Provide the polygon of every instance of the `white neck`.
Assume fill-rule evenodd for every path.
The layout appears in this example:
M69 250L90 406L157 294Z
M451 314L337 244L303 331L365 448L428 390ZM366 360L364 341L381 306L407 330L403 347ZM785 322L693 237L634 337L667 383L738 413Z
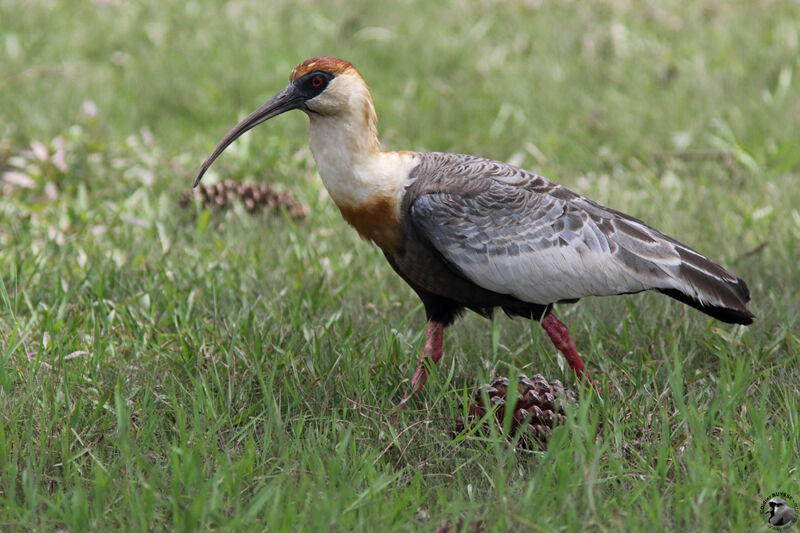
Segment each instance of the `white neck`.
M324 184L335 203L340 207L356 208L365 206L379 199L388 198L398 203L408 176L415 163L414 155L407 152L380 152L377 132L377 120L373 104L366 85L356 72L353 76L348 73L338 76L320 97L309 102L309 108L320 112L309 112L310 122L310 146Z

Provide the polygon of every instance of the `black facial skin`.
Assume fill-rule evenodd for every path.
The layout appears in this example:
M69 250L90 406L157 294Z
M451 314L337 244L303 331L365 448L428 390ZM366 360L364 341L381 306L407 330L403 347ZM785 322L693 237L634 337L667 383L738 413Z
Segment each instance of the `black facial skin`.
M298 78L293 84L295 89L305 100L309 100L319 95L326 88L328 84L334 77L332 74L320 71L315 71Z

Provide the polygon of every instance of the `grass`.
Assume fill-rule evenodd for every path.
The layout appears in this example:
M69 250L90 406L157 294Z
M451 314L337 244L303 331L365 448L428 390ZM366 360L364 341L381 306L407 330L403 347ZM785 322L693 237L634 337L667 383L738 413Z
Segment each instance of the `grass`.
M760 501L777 490L800 498L797 464L800 448L799 247L800 13L793 2L466 2L270 2L61 2L0 0L0 449L0 527L5 530L335 530L429 531L461 517L497 531L767 530ZM474 153L514 162L651 223L725 264L750 283L757 322L750 328L726 326L656 294L589 300L560 309L592 371L620 388L621 397L597 398L575 382L535 323L468 316L447 332L444 362L399 424L389 421L390 410L408 387L425 324L421 305L375 249L358 239L323 193L305 138L306 119L298 114L284 116L236 141L205 179L274 181L311 205L311 216L297 223L282 215L252 217L239 207L222 215L176 205L212 145L240 118L282 87L294 63L322 52L352 60L372 87L386 147ZM495 375L522 372L558 377L579 393L579 401L544 453L516 450L497 436L451 435L463 396Z

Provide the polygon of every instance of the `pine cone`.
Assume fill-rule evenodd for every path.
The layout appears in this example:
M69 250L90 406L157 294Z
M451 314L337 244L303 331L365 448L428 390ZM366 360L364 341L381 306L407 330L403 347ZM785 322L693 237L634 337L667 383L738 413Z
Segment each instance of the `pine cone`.
M517 398L512 419L509 437L515 437L519 431L524 432L518 444L525 449L546 448L547 440L555 426L565 422L564 407L567 402L574 399L574 394L565 390L560 380L547 381L540 373L529 377L522 375L518 376ZM492 408L496 408L494 415L498 430L502 433L509 382L508 378L499 377L490 384L478 388L472 397L468 410L468 417L466 422L459 420L457 424L457 430L462 431L468 427L479 422ZM483 429L488 429L485 425Z
M180 206L186 207L192 204L197 195L203 207L211 207L218 210L229 209L234 199L238 199L249 213L258 213L268 209L277 211L282 207L286 209L290 217L297 220L304 217L308 214L309 208L298 201L291 191L277 191L272 184L237 183L229 180L210 186L200 186L194 191L188 191L180 198Z

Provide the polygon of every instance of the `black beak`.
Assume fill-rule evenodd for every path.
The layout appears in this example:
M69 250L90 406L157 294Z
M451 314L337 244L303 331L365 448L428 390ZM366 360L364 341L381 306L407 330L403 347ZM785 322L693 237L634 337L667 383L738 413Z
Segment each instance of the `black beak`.
M289 110L300 108L303 104L304 97L295 90L291 82L280 92L240 122L220 141L211 154L203 163L194 183L193 187L197 187L204 174L219 155L232 143L245 132L270 119Z

